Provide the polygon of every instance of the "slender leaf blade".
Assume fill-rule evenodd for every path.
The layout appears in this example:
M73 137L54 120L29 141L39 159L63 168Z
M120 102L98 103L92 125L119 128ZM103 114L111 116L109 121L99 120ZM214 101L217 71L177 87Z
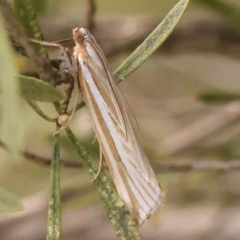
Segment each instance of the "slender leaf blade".
M36 101L45 102L57 102L65 99L65 97L63 93L59 90L50 84L39 79L33 77L29 77L21 75L17 75L18 80L20 85L21 93L25 98Z
M145 62L153 52L157 50L163 43L168 37L174 29L180 20L189 2L188 0L180 0L164 19L155 29L144 41L124 62L120 65L118 69L114 72L115 80L118 84L120 82L133 72Z
M44 119L50 122L56 122L56 119L55 118L51 118L44 113L41 109L36 102L28 99L26 99L26 101L33 110L40 116Z
M0 212L2 213L6 213L22 211L23 209L23 207L20 201L16 195L1 188L0 189Z

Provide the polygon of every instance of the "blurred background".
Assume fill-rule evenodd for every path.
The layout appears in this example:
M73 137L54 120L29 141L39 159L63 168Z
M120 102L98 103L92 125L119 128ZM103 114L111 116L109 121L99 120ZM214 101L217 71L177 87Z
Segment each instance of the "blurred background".
M129 103L140 125L139 138L167 195L164 205L140 230L144 239L150 240L227 239L239 239L240 231L240 176L239 172L240 146L240 66L240 4L238 0L192 0L182 20L173 33L160 49L155 53L135 72L119 85ZM94 17L92 32L105 53L110 63L113 72L151 32L178 1L174 0L163 1L145 0L106 0L96 2L96 13ZM24 158L15 162L1 149L1 162L0 179L1 185L21 198L25 208L24 212L12 214L0 214L0 239L9 240L21 239L28 240L45 240L46 233L47 207L50 177L50 168ZM63 224L63 239L73 240L78 239L116 239L100 198L85 168L61 168ZM89 1L63 0L41 1L33 0L41 25L45 40L52 41L71 37L71 30L77 26L87 24L89 17ZM26 117L23 146L27 151L49 159L52 153L54 126L39 117L23 100L22 109ZM94 135L86 108L77 111L71 124L72 129L93 156L98 160L98 143L92 144ZM78 156L63 132L61 136L61 158L74 161ZM31 66L26 58L16 54L16 65L19 72L27 72ZM41 103L40 105L48 115L56 115L52 106ZM58 50L51 51L52 57L60 55Z

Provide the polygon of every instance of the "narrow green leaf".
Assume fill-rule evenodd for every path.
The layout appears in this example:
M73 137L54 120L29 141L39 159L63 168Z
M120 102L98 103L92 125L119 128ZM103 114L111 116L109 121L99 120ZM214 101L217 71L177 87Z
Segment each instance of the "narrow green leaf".
M18 155L18 152L23 141L24 130L23 129L23 113L21 107L21 99L19 95L19 87L15 78L16 76L14 67L13 62L14 64L13 54L12 50L9 44L9 40L7 36L6 32L3 26L2 19L0 15L0 54L1 58L0 65L0 78L1 100L1 139L4 140L11 150L14 155Z
M52 160L51 167L51 188L49 204L48 217L48 225L47 236L47 240L60 240L61 238L61 207L60 186L60 162L59 135L54 136L54 143Z
M221 90L216 90L218 91L214 91L204 92L197 95L197 98L202 101L211 104L223 104L228 103L232 101L240 100L240 94Z
M38 21L37 16L30 0L13 0L12 2L13 6L13 10L18 20L25 32L28 37L31 38L38 40L43 40L43 35ZM35 49L40 53L44 54L46 58L47 57L48 57L47 51L45 47L42 45L38 44L34 44Z
M50 122L56 122L56 119L55 118L51 118L44 113L37 104L36 102L28 99L26 99L27 102L32 109L40 116L44 119Z
M57 102L65 99L65 97L63 93L59 90L50 84L39 79L33 77L29 77L21 75L17 75L20 85L21 92L24 97L31 100L45 102Z
M115 80L118 84L120 82L137 69L140 65L144 63L155 50L163 44L163 43L168 37L174 29L180 20L189 2L188 0L180 0L164 19L157 27L145 40L126 60L122 63L118 69L114 72Z
M1 188L0 189L0 212L2 213L6 213L22 211L23 209L23 207L20 201L15 194L9 192Z
M123 201L118 194L115 189L113 185L103 171L101 171L98 177L94 182L104 203L107 213L110 219L116 234L119 240L126 239L136 240L140 240L141 237L135 222L132 219L127 208L125 206ZM74 135L68 128L66 131L69 138L75 147L80 157L84 162L88 169L88 171L93 178L96 175L98 170L98 166L94 159L92 158Z

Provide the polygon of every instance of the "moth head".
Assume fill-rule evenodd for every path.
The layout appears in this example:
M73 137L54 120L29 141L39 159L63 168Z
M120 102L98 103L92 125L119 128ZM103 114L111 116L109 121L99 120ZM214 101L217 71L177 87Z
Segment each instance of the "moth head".
M73 29L73 38L75 42L80 44L84 42L83 41L88 39L90 35L89 31L84 27L81 27Z

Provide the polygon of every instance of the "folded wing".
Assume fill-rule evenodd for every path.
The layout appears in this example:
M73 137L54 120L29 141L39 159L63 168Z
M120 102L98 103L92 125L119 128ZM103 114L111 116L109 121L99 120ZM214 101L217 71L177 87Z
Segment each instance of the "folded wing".
M117 189L121 197L122 197L135 221L140 225L153 214L161 203L164 193L156 179L155 175L147 158L138 142L127 113L120 92L108 70L105 58L101 58L101 51L97 45L92 46L91 42L86 44L89 55L87 60L82 56L78 56L78 65L81 76L79 76L81 87L85 101L88 107L90 116L93 123L94 129L102 151Z

